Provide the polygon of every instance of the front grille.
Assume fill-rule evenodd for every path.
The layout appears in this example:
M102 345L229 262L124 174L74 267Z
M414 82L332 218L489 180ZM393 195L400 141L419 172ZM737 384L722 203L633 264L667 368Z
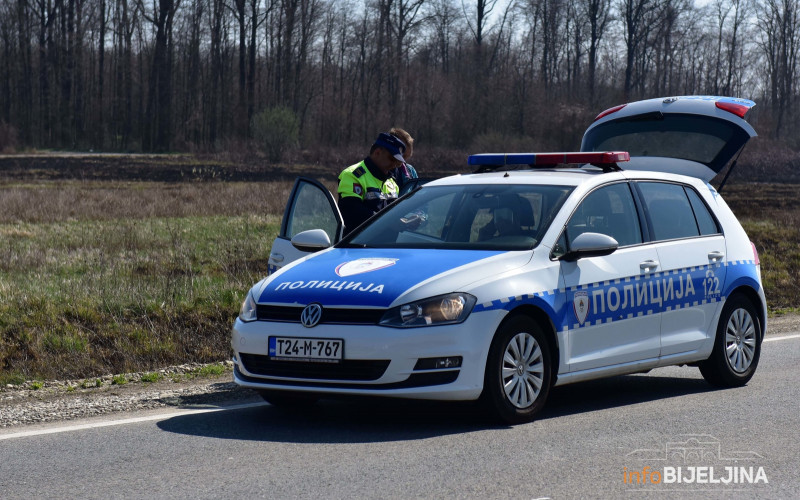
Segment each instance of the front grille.
M320 320L320 324L377 324L385 313L385 309L350 309L328 308L323 308L323 312ZM304 307L288 306L257 305L257 319L263 321L273 321L299 323L301 313Z
M385 372L391 360L350 360L346 359L336 363L272 360L268 356L245 353L240 353L240 358L246 370L253 374L263 376L310 379L347 380L368 381L379 379Z
M453 370L438 372L412 373L405 381L383 384L374 384L339 382L294 381L271 378L258 378L245 375L239 371L238 365L234 365L234 375L236 379L256 384L266 384L290 387L336 389L346 389L369 390L373 391L403 389L442 385L448 384L457 381L459 374L459 370Z

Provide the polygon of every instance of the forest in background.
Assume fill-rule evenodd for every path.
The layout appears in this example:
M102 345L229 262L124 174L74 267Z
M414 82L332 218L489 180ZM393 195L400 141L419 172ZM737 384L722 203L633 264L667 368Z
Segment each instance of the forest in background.
M313 150L367 144L379 129L402 125L427 146L446 148L487 147L500 143L507 149L550 150L577 148L584 129L599 111L617 104L650 97L697 94L729 95L753 99L759 104L748 118L773 149L800 150L800 0L509 0L1 0L0 5L0 150L53 149L147 152L216 152L260 147L275 148L274 160L287 148Z

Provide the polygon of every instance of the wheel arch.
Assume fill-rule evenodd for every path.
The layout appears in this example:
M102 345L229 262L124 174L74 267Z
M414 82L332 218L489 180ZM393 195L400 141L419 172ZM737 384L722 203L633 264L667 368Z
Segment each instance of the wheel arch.
M766 332L766 328L767 312L759 294L756 289L746 284L740 284L729 293L727 300L729 300L733 297L741 295L748 299L755 309L757 314L760 328L760 337L759 341L762 341Z
M501 329L503 325L512 318L519 316L527 316L538 324L542 329L549 343L551 360L551 384L555 385L559 371L560 355L560 348L554 324L548 314L540 308L530 304L523 304L509 311L509 312L498 327L497 332Z

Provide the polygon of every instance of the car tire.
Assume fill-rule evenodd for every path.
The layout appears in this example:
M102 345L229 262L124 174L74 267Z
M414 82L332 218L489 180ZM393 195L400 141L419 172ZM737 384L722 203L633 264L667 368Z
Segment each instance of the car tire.
M718 387L737 387L745 385L753 376L759 361L762 336L761 324L755 308L750 300L741 295L735 295L727 300L723 308L717 328L715 342L711 356L699 364L700 372L707 382Z
M543 407L549 393L551 381L551 362L549 342L541 327L528 316L516 316L508 319L500 326L491 344L487 361L482 399L485 406L494 417L507 424L529 423Z
M274 406L284 409L298 410L310 407L314 405L318 400L317 396L293 392L284 391L262 390L258 390L259 395L268 403Z

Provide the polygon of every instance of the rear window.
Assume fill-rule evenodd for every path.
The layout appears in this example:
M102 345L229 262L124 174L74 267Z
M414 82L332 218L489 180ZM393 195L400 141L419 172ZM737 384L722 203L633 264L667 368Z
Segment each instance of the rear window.
M678 114L664 114L660 112L654 112L607 122L592 129L585 136L582 151L628 151L631 156L664 157L683 159L698 162L710 166L728 146L737 144L732 140L737 133L742 133L736 125L725 121L698 115Z

